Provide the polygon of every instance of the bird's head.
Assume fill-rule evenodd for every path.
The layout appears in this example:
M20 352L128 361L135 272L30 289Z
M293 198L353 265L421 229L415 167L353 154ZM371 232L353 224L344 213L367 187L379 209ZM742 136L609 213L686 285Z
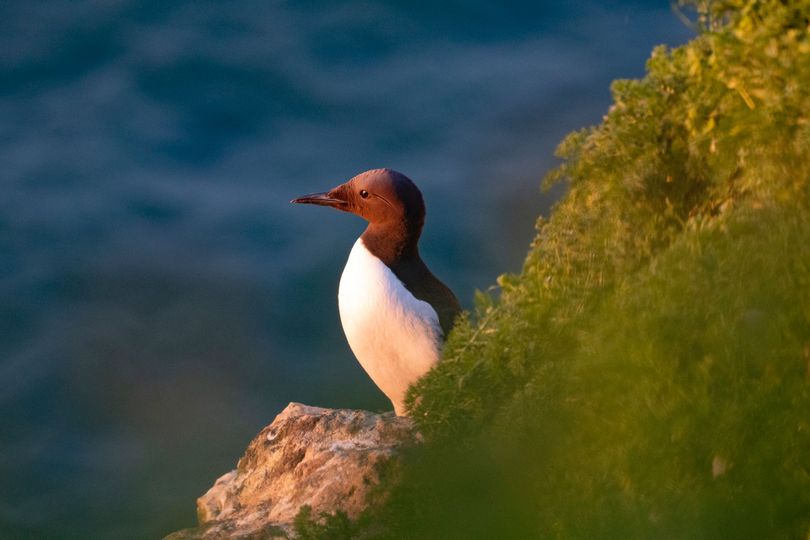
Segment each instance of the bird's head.
M358 215L373 225L404 224L410 229L420 231L424 222L425 207L421 193L414 183L405 175L389 169L374 169L362 173L327 192L305 195L292 200L291 203L310 204L328 206Z

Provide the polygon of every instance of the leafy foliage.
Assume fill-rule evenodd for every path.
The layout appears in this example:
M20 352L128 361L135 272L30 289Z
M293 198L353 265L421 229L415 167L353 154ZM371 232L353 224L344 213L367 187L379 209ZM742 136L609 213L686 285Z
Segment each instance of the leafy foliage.
M804 537L810 528L810 189L810 0L728 0L698 3L701 34L681 48L655 48L643 79L618 81L612 87L614 103L600 125L570 134L557 149L563 165L548 175L546 184L567 180L571 188L547 221L542 219L521 274L500 277L500 299L479 293L476 314L459 322L446 347L444 362L411 389L410 409L427 440L426 449L414 458L377 519L390 538L676 537Z
M299 510L293 524L294 537L298 540L350 540L357 537L359 525L352 522L344 512L327 513L323 512L319 514L318 518L314 517L310 506L304 505Z

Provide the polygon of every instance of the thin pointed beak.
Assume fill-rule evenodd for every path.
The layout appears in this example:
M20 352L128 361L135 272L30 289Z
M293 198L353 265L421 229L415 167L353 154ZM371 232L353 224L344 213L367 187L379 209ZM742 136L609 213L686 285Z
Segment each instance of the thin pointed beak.
M336 198L329 192L324 192L322 193L317 193L301 196L290 201L291 203L304 204L309 204L334 207L337 208L347 204L347 201Z

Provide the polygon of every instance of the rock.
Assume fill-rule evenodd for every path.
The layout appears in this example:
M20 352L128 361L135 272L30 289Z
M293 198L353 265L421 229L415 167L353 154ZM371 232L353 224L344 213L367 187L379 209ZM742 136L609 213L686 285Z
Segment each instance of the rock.
M197 500L198 527L177 532L167 536L165 540L238 538L243 539L281 537L290 532L293 519L304 504L310 506L315 517L321 512L343 511L354 518L367 506L369 492L379 481L381 471L398 459L398 450L417 439L411 420L391 413L379 414L360 410L328 409L291 403L253 439L235 469L220 477L208 491Z

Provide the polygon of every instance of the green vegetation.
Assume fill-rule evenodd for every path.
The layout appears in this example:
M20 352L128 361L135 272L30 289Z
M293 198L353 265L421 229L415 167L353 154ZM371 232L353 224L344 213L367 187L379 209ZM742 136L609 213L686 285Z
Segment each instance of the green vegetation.
M358 534L362 523L353 523L344 512L339 511L332 514L322 513L317 520L312 516L312 510L310 506L304 505L300 509L294 520L293 528L294 538L298 540L350 540Z
M810 535L810 116L810 0L730 0L698 3L700 34L682 48L654 50L644 79L617 81L613 86L614 104L600 125L571 134L558 148L563 164L547 177L547 183L567 181L571 188L547 220L541 220L522 273L500 278L500 298L479 294L476 313L458 324L447 345L444 362L412 389L409 404L427 442L412 458L385 506L374 510L377 530L354 536L402 538L538 538L553 537L728 538L804 538Z

